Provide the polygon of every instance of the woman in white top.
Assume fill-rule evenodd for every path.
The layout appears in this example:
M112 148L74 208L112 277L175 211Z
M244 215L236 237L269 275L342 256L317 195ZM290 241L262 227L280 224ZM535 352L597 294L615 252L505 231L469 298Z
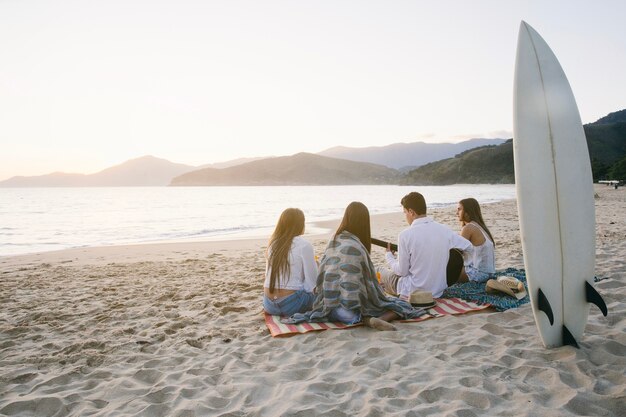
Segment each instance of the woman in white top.
M459 201L457 209L457 215L462 227L460 234L472 243L474 250L464 253L464 266L460 276L460 281L465 282L469 281L478 282L485 282L492 277L495 272L495 244L492 235L484 222L479 204L474 198L469 198Z
M305 224L305 218L303 212L296 208L287 208L281 215L268 244L265 282L264 287L263 308L269 314L286 316L310 310L313 302L318 270L312 245L301 236L304 232Z

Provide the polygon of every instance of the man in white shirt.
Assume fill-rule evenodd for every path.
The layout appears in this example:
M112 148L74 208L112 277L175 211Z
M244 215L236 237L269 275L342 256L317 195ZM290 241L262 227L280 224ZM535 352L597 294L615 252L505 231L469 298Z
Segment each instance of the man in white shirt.
M380 269L382 283L385 291L407 301L413 292L418 290L431 292L434 298L440 297L448 285L446 271L450 257L450 249L457 249L464 252L472 249L472 243L447 227L426 216L426 205L424 197L420 193L412 192L402 198L401 202L409 227L400 233L398 239L398 253L397 260L388 245L386 258L389 269L385 268Z

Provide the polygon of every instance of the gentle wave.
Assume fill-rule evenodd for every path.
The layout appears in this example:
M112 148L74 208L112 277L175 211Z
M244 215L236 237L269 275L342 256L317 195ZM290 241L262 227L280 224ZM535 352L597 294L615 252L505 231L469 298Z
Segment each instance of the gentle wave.
M265 227L232 227L228 228L208 229L198 230L200 231L183 232L179 233L175 232L170 233L166 233L156 238L160 240L177 239L193 238L202 237L209 237L223 235L228 235L235 234L257 230L261 230Z

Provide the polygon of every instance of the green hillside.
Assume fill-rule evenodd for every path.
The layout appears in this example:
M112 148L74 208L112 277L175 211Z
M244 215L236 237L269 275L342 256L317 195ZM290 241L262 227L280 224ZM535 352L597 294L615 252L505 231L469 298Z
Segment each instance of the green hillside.
M613 123L626 122L626 109L625 109L623 110L622 110L610 113L606 116L603 117L592 123L590 123L594 125L605 124L609 124Z
M626 156L626 122L617 122L608 124L589 124L584 126L586 136L592 163L592 169L594 177L594 181L605 178L612 179L626 179L626 177L613 177L611 173L615 171L613 168L615 164Z
M179 186L256 185L353 185L396 184L399 177L399 172L393 169L370 163L356 162L306 153L299 153L292 156L269 158L221 169L207 168L190 172L174 178L170 185Z
M402 184L409 185L446 185L458 183L514 183L512 141L511 139L500 145L480 147L462 153L454 157L422 166L409 172L402 180Z
M409 172L401 180L402 184L411 185L443 185L459 183L514 183L514 171L512 139L498 146L489 146L473 149L450 158L425 165ZM591 162L594 181L602 179L617 179L626 180L626 109L610 114L593 123L584 126Z

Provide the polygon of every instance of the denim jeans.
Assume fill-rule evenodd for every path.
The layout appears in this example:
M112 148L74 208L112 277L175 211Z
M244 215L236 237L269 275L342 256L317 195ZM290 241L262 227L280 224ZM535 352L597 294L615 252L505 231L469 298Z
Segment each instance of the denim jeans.
M340 322L347 325L355 324L361 322L361 314L347 309L341 306L339 306L331 311L328 318L331 322Z
M263 308L268 314L275 315L279 315L288 317L296 313L303 313L311 310L314 299L314 294L303 290L299 290L294 293L285 297L274 299L269 298L264 293L263 302Z
M481 271L473 267L468 265L469 266L465 266L465 271L468 277L469 281L473 282L482 283L494 277L494 274L489 273Z

